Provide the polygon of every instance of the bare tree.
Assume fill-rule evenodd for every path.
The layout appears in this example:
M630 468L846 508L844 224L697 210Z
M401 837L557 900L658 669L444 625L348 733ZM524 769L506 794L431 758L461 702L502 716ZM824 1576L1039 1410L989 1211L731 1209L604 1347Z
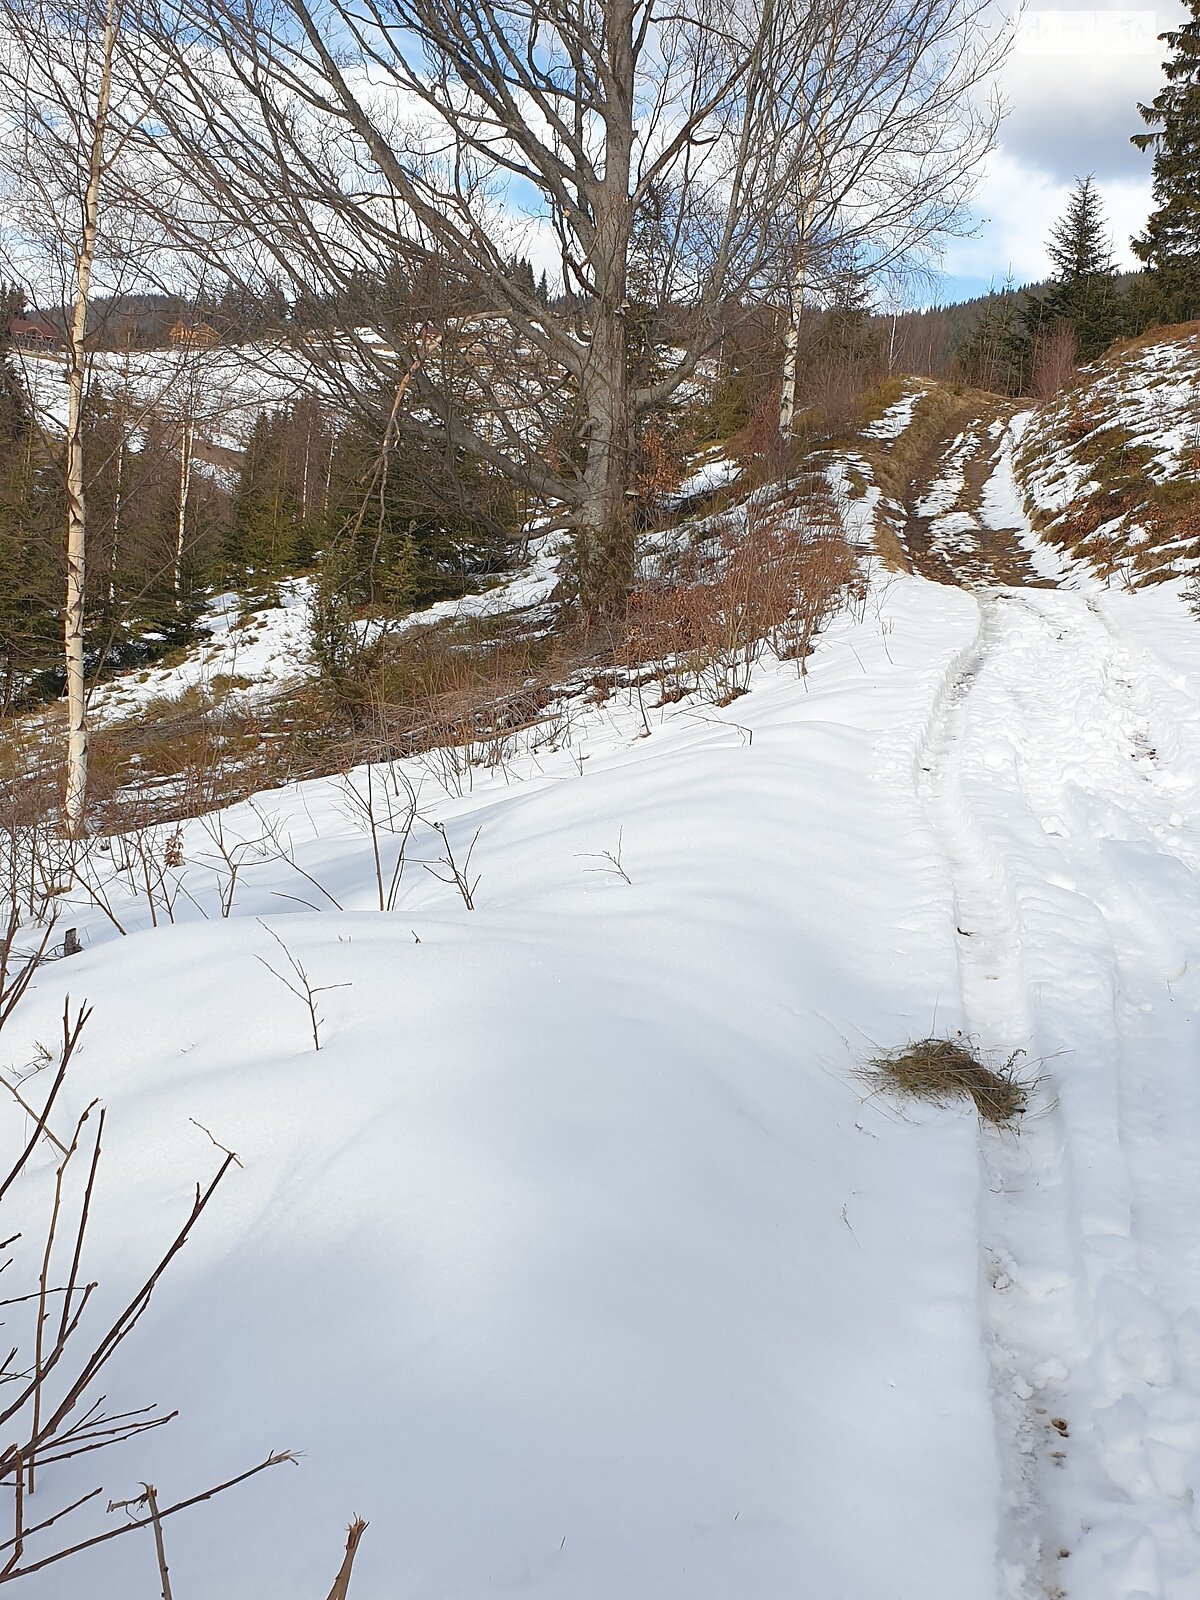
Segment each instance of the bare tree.
M292 305L324 304L339 328L316 338L294 317L300 351L347 400L373 394L382 416L407 380L396 429L473 455L561 509L574 530L579 590L593 611L619 600L632 569L632 451L639 421L670 401L716 343L720 308L731 301L778 300L798 274L868 238L876 259L892 259L957 218L973 166L991 140L991 114L969 110L964 98L998 58L980 0L817 0L703 0L684 9L636 0L360 0L140 0L138 34L146 44L143 81L170 61L170 78L157 100L153 157L170 162L186 203L176 211L176 238L255 292L281 287ZM451 286L456 309L443 320L433 358L418 285L433 278ZM520 258L531 250L553 258L558 297L547 305ZM351 291L365 280L377 288L365 306Z
M5 0L0 5L0 156L9 193L9 252L43 293L57 293L65 311L67 406L64 447L66 503L66 589L64 611L64 659L68 709L65 810L68 832L76 834L82 829L86 802L88 747L84 669L84 619L87 525L84 459L84 405L88 367L89 309L100 238L103 191L113 156L112 104L115 60L121 24L121 0L75 9Z
M786 439L796 416L800 323L806 303L819 305L827 285L850 272L894 285L897 275L921 266L940 241L970 226L966 207L982 160L994 142L1001 114L999 100L986 94L988 81L1007 49L1009 34L988 27L989 8L976 0L833 0L796 10L795 53L807 114L780 135L793 144L795 224L791 276L785 293L786 332L779 430Z
M98 328L96 294L118 295L144 274L153 250L134 202L138 187L124 170L131 148L129 136L145 109L129 100L130 76L121 69L127 22L124 0L0 0L0 174L4 205L3 253L9 278L22 284L31 298L60 319L64 333L66 399L65 416L54 399L54 386L40 385L36 399L46 433L61 436L65 501L66 579L64 613L64 659L68 709L65 816L68 832L76 836L84 826L89 763L84 636L89 524L84 412Z

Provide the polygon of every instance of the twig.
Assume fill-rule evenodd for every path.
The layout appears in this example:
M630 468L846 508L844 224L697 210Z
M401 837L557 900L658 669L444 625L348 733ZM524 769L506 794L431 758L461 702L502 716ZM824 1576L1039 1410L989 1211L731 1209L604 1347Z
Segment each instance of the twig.
M81 1496L75 1501L60 1509L42 1522L22 1529L20 1537L8 1540L0 1545L0 1551L7 1550L21 1543L21 1537L27 1538L46 1529L101 1493L103 1488L98 1487ZM18 1548L9 1565L15 1564L15 1560L19 1558L21 1552Z
M622 860L623 828L619 832L616 852L606 851L601 852L585 853L581 858L586 859L596 859L607 861L609 866L584 870L591 873L602 873L618 875L628 885L633 886L623 867Z
M223 1154L230 1157L239 1168L243 1166L237 1154L218 1142L209 1129L194 1118L189 1118L190 1122L206 1135L217 1150Z
M26 1576L79 1553L138 1529L151 1525L153 1519L148 1516L95 1536L22 1567L0 1574L0 1582ZM158 1516L160 1521L235 1487L268 1468L286 1462L297 1463L295 1452L284 1451L273 1453L255 1466L224 1482L159 1511ZM144 1495L134 1500L122 1502L110 1502L109 1510L123 1509L144 1503Z
M327 1600L347 1600L352 1569L359 1543L368 1523L360 1517L355 1517L349 1526L343 1562L335 1579Z
M64 1043L58 1072L45 1104L27 1144L0 1186L0 1201L4 1198L12 1184L25 1167L39 1138L44 1132L49 1116L66 1075L67 1067L77 1045L80 1034L92 1012L85 1002L80 1008L74 1025L70 1021L70 1001L68 996L65 1001L63 1023Z
M19 1447L16 1451L16 1466L14 1484L14 1509L15 1533L12 1541L13 1553L0 1572L0 1582L19 1564L24 1550L24 1463Z
M278 934L257 918L260 925L280 946L302 989L294 984L261 956L256 956L257 960L294 995L307 1005L315 1051L320 1051L319 1026L323 1020L317 1011L316 996L334 989L352 986L349 982L316 986L312 984L302 964L288 949Z
M161 1584L162 1600L173 1600L165 1551L162 1528L155 1487L144 1483L143 1487L153 1529Z
M8 1080L6 1076L0 1073L0 1084L9 1091L21 1109L36 1120L38 1115L20 1093L17 1087ZM65 1155L66 1147L49 1128L45 1127L43 1131L46 1138L51 1144L55 1146L61 1155Z
M34 1443L40 1436L40 1422L45 1331L48 1318L47 1301L50 1268L62 1200L64 1178L69 1164L77 1149L84 1125L94 1106L93 1101L79 1117L71 1143L56 1170L54 1194L50 1213L39 1281L38 1309L35 1324L35 1379L33 1391L33 1418L30 1431L31 1442L27 1460L28 1488L31 1496L35 1488L35 1466ZM62 1322L64 1328L69 1316L69 1296L65 1301Z
M469 868L472 855L481 830L477 829L472 839L461 867L456 863L444 824L440 823L430 824L441 836L446 853L436 864L448 867L451 876L447 877L435 870L435 866L427 862L423 863L425 869L441 882L454 885L458 889L467 910L474 910L474 892L480 880L478 874L472 883L469 877Z

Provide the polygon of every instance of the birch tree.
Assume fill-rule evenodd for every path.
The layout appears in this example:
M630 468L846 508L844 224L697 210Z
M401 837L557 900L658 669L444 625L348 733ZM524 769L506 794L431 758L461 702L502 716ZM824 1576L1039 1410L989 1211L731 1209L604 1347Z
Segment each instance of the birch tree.
M786 334L780 408L780 433L790 435L797 410L797 357L800 323L806 303L820 305L825 290L850 270L894 286L897 276L927 263L943 241L970 228L967 204L981 163L998 130L1001 108L988 83L1009 42L1006 31L988 33L986 7L927 0L820 0L796 11L795 46L798 96L807 110L779 135L791 145L794 180L791 270L783 298Z
M177 236L207 264L336 308L363 273L382 285L439 273L458 287L459 315L442 323L436 358L426 357L427 328L386 313L299 349L348 400L375 392L384 411L405 384L397 429L477 456L561 510L574 533L578 587L588 610L618 606L632 571L631 466L638 422L671 400L715 344L722 305L786 298L789 284L864 242L882 264L959 222L973 172L995 133L995 113L972 94L1003 48L978 0L703 0L684 9L642 0L352 0L137 0L149 72L170 59L153 150L190 194L177 216ZM552 263L561 297L549 307L515 265L531 249ZM510 359L453 359L477 344L479 321L506 343Z
M68 721L64 810L67 832L78 836L85 823L88 765L88 737L84 634L88 523L84 434L84 407L90 362L91 310L95 274L102 247L102 219L107 187L123 145L119 117L114 116L117 58L123 19L123 0L101 0L63 6L20 0L0 0L0 166L5 182L5 244L9 265L41 304L63 308L67 397L63 444L66 576L63 614L64 664Z

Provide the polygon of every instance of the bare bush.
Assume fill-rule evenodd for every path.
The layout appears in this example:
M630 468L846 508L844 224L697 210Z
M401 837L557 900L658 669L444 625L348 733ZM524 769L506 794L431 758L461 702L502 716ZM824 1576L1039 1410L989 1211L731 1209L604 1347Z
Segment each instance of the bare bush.
M0 1583L27 1576L142 1528L153 1526L161 1556L161 1523L181 1510L211 1498L269 1468L296 1459L291 1451L276 1451L223 1482L101 1532L85 1533L78 1513L97 1506L104 1491L100 1486L45 1514L30 1510L34 1494L56 1465L127 1442L168 1424L176 1414L151 1406L112 1410L96 1389L109 1363L138 1327L161 1278L179 1254L237 1157L227 1150L209 1182L199 1186L183 1223L141 1283L97 1329L87 1318L98 1284L87 1279L84 1265L90 1219L102 1157L106 1111L92 1100L66 1129L54 1134L51 1123L91 1010L84 1003L73 1012L67 1000L55 1072L38 1111L30 1110L30 1131L0 1185L0 1206L30 1182L44 1191L42 1239L22 1231L6 1241L17 1248L5 1267L16 1267L22 1280L7 1300L14 1343L0 1369L0 1423L11 1442L0 1449L0 1488L11 1495L13 1533L0 1542ZM49 1186L31 1169L31 1157L43 1138L50 1142L58 1158ZM131 1502L108 1502L110 1511Z
M1053 400L1065 389L1072 385L1077 375L1077 343L1074 330L1068 323L1058 322L1050 330L1040 333L1034 346L1031 374L1031 394L1043 405Z
M643 586L632 594L624 660L629 667L653 663L664 703L698 691L722 707L746 692L753 667L768 647L781 658L804 662L817 631L844 594L860 581L853 551L829 515L819 515L820 497L814 494L806 507L797 495L748 507L744 533L725 532L715 552L695 557L692 564L706 568L672 581Z
M441 882L452 884L457 890L467 910L475 910L474 897L480 879L477 874L473 880L470 876L471 859L479 836L478 828L472 838L461 862L456 859L446 828L442 823L430 824L441 838L444 853L435 864L424 863L426 869ZM438 872L437 867L445 868L444 872Z
M317 1007L317 996L337 988L350 987L348 983L317 985L313 984L304 966L277 934L260 920L259 924L277 944L283 953L292 974L290 978L275 968L262 956L256 957L260 964L306 1007L315 1051L321 1051L320 1028L323 1021Z

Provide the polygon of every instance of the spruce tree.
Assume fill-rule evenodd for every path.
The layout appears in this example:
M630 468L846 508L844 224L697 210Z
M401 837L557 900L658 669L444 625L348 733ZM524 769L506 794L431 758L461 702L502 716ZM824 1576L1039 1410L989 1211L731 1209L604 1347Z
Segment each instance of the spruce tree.
M1065 213L1052 230L1046 247L1054 268L1053 281L1031 321L1034 335L1064 321L1073 329L1080 358L1087 360L1099 355L1124 329L1124 316L1102 203L1091 176L1077 180Z
M1132 142L1142 150L1153 149L1153 192L1156 205L1143 236L1132 243L1135 254L1148 265L1158 286L1161 314L1169 320L1181 320L1200 315L1200 0L1187 0L1190 18L1181 28L1159 35L1174 53L1163 65L1167 82L1150 106L1139 105L1139 114L1152 131L1133 136Z
M1111 250L1108 244L1101 200L1090 176L1077 180L1065 214L1053 227L1046 248L1055 270L1054 276L1058 282L1071 282L1085 277L1109 275L1113 270Z
M62 576L59 542L55 536L63 515L61 479L51 454L42 447L40 436L31 421L31 405L22 370L11 360L8 331L9 316L22 307L20 293L0 287L0 475L0 714L7 714L35 684L40 675L52 678L61 660L61 604Z

